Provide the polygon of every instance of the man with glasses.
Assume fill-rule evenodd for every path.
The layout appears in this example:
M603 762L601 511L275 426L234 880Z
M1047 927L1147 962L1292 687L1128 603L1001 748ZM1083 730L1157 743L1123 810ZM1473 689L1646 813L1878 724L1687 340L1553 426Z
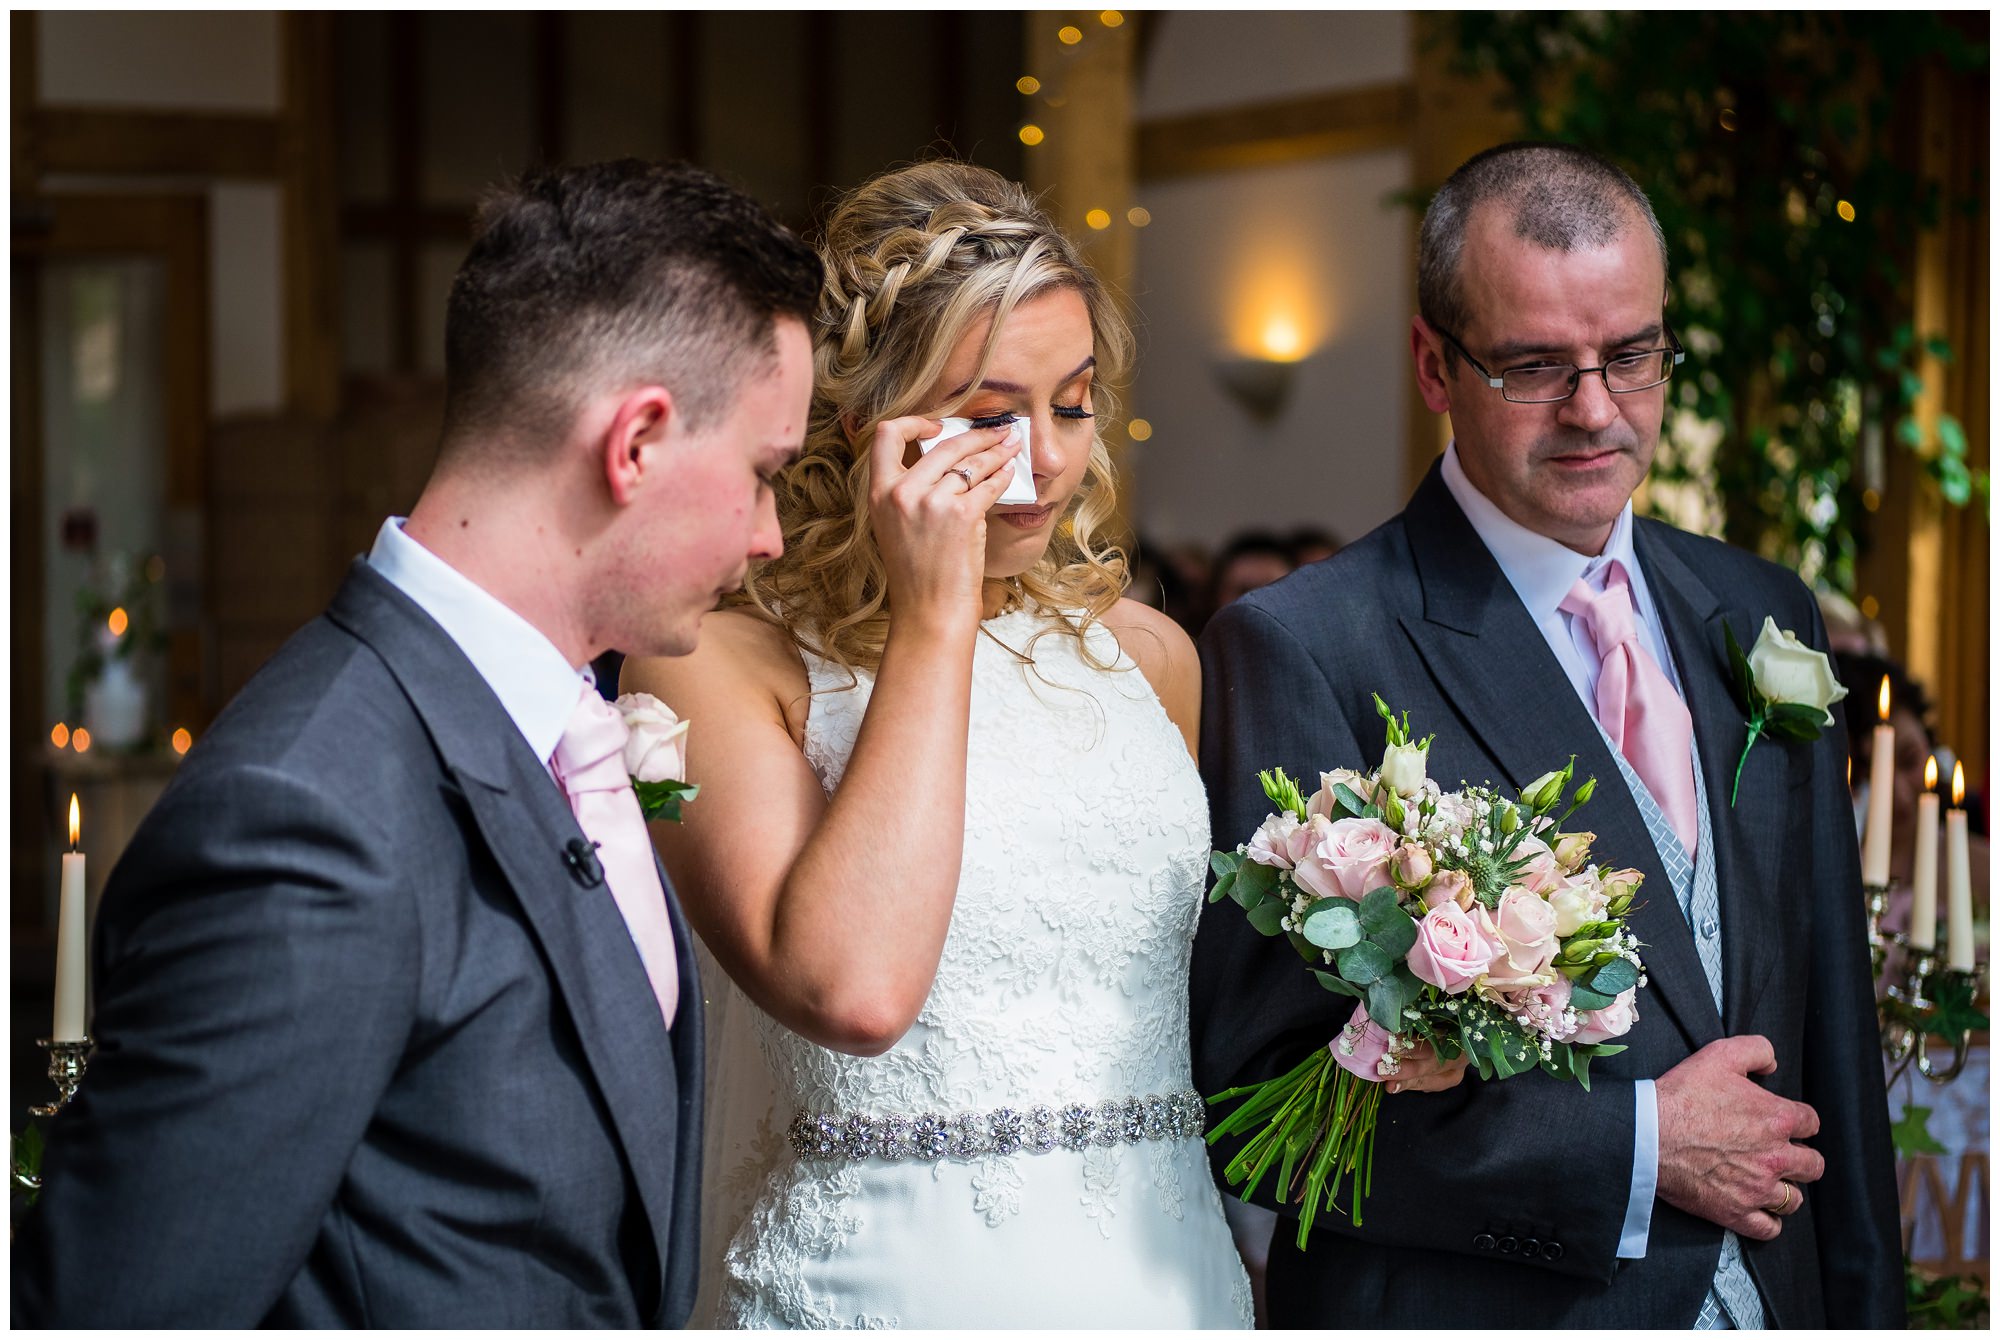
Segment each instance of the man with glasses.
M1747 712L1732 679L1724 628L1749 647L1767 615L1817 648L1827 643L1814 600L1793 573L1632 513L1683 352L1667 321L1667 242L1643 192L1622 170L1569 146L1512 143L1475 156L1438 191L1422 224L1412 355L1425 404L1450 418L1455 439L1400 516L1335 557L1236 601L1206 629L1202 761L1219 842L1250 833L1267 810L1255 773L1278 764L1298 776L1373 763L1382 744L1374 691L1436 738L1428 771L1444 786L1488 780L1517 787L1570 756L1599 786L1574 825L1595 830L1594 860L1644 871L1643 904L1631 918L1649 968L1625 1051L1594 1064L1590 1091L1540 1074L1385 1098L1364 1224L1327 1214L1303 1253L1288 1223L1274 1235L1267 1283L1272 1325L1775 1327L1903 1326L1900 1245L1853 829L1843 779L1845 734L1836 724L1812 744L1759 742L1749 753L1736 802L1729 800ZM1280 1073L1336 1034L1352 1003L1318 989L1283 942L1262 938L1227 904L1211 909L1197 941L1192 985L1196 1082L1208 1093Z

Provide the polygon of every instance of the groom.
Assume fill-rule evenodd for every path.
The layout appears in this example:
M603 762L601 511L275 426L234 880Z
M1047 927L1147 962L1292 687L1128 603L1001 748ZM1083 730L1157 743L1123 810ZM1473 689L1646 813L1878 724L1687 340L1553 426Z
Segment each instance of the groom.
M583 670L605 648L661 655L691 651L701 614L780 544L768 481L802 443L812 377L805 325L821 276L813 254L747 199L704 172L629 161L530 174L489 199L448 301L446 422L435 472L407 521L391 517L323 616L290 641L227 708L141 827L106 888L94 940L97 1055L75 1102L51 1124L40 1202L22 1220L12 1259L12 1323L38 1327L631 1327L682 1324L693 1301L700 1140L701 997L686 927L655 862L621 757L625 727Z
M1629 500L1653 458L1680 346L1666 320L1666 242L1643 192L1620 170L1581 149L1517 143L1475 156L1437 194L1422 225L1412 352L1426 405L1450 416L1456 439L1398 517L1338 555L1228 606L1206 629L1202 759L1218 846L1246 839L1268 810L1255 774L1277 765L1298 776L1379 762L1384 742L1371 691L1436 736L1428 771L1444 786L1488 780L1517 788L1572 756L1597 795L1573 823L1596 832L1595 859L1646 873L1633 921L1650 972L1626 1052L1594 1065L1590 1092L1541 1074L1385 1099L1363 1225L1325 1213L1306 1252L1282 1219L1268 1265L1273 1326L1627 1327L1903 1326L1900 1243L1841 725L1810 743L1759 741L1730 800L1747 710L1733 689L1723 630L1750 647L1767 615L1820 649L1827 643L1812 597L1791 573L1719 543L1634 517ZM1321 991L1281 941L1260 938L1227 901L1209 909L1196 945L1192 988L1196 1082L1205 1093L1279 1073L1334 1036L1352 1004Z

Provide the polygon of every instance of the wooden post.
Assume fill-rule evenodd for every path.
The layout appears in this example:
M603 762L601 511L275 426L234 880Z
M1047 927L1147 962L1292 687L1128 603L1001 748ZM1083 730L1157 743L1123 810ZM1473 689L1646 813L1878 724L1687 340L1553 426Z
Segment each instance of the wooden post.
M286 401L292 412L320 420L330 419L338 409L341 358L338 313L338 222L333 139L334 120L332 16L323 12L286 12L282 17L282 96L280 164L282 192Z

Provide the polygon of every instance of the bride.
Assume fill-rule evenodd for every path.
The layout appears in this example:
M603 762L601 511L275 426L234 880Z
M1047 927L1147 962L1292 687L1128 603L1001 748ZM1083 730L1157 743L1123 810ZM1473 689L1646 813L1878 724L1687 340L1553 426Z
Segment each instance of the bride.
M1199 663L1188 637L1161 614L1122 597L1124 561L1099 535L1113 511L1111 468L1095 422L1127 360L1131 337L1101 284L1025 191L984 169L936 161L881 175L838 202L822 245L827 272L815 324L815 400L803 455L776 486L786 552L750 578L750 604L708 615L695 655L627 665L626 686L658 695L690 720L690 772L704 787L681 828L659 825L658 842L696 931L747 1002L713 973L704 1296L694 1324L752 1327L1249 1326L1250 1294L1203 1151L1204 1106L1191 1087L1186 978L1209 844L1204 794L1190 753L1198 732ZM1022 440L1035 500L997 506ZM950 414L975 426L919 455Z

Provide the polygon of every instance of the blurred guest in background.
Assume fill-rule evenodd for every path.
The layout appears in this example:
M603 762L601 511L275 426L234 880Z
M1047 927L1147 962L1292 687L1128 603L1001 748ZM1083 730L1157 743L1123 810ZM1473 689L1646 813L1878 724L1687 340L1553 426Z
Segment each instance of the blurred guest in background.
M1250 531L1237 534L1225 545L1216 558L1211 575L1209 611L1211 615L1247 592L1269 584L1289 574L1296 566L1291 545L1270 531Z
M1306 526L1293 531L1286 540L1294 567L1300 567L1332 556L1343 547L1338 538L1328 531L1318 527Z
M1140 534L1132 545L1130 598L1160 610L1191 635L1198 634L1205 619L1206 567L1198 553L1192 553L1184 546L1177 549L1155 544L1149 537Z

